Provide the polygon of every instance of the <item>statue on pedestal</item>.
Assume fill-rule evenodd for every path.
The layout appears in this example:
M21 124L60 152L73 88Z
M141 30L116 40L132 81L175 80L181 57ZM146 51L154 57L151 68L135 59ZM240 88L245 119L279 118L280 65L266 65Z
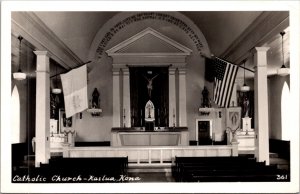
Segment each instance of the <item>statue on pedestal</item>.
M100 95L97 89L98 88L95 88L92 94L92 108L100 108L99 103L99 97Z
M249 117L249 100L245 95L243 102L243 117Z
M202 102L202 107L210 107L210 101L208 95L209 97L209 92L206 87L205 85L204 88L202 92L202 97L203 95Z

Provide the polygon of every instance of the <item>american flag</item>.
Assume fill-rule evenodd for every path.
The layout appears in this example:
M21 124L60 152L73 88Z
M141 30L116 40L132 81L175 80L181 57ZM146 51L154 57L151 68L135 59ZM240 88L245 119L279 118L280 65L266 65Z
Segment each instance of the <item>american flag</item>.
M235 79L238 71L239 66L232 64L217 57L216 56L214 65L215 67L214 90L214 102L220 107L229 107Z

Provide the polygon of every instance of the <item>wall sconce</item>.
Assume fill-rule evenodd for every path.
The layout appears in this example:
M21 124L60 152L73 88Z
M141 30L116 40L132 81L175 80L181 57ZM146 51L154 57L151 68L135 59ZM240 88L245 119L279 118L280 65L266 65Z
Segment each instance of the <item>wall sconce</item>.
M18 37L19 41L19 68L17 72L13 73L13 78L17 80L22 80L26 79L26 74L22 72L21 67L21 42L23 38L24 37L20 36Z
M280 32L280 34L282 37L282 62L283 60L282 64L283 63L280 69L277 70L277 74L280 76L284 76L289 75L290 71L290 69L286 67L285 68L284 62L284 58L283 43L283 37L285 34L284 30L283 32Z

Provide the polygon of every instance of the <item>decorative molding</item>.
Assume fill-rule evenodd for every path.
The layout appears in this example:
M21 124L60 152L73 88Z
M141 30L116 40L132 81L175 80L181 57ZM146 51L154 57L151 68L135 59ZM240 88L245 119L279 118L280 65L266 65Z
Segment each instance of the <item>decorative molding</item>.
M101 54L102 56L104 50L108 43L113 37L113 36L125 27L135 22L137 22L150 19L159 21L159 20L167 22L173 25L175 25L186 33L193 42L199 52L202 52L203 47L204 47L202 42L199 37L194 30L183 21L182 20L175 17L166 13L154 12L142 12L128 17L119 22L110 28L108 32L106 32L104 36L98 45L96 52L98 53L98 57L101 58Z
M11 19L12 23L12 34L17 33L16 31L21 31L19 33L23 33L24 38L36 47L37 50L45 50L49 51L51 58L59 63L59 64L66 69L70 69L75 67L84 62L62 42L33 12L14 12Z
M153 55L157 56L176 55L189 55L193 51L192 50L179 43L160 33L149 27L138 33L126 40L120 43L105 52L110 56L117 55ZM177 49L178 51L174 53L174 51L169 53L170 52L159 53L161 52L149 53L125 53L126 49L129 45L133 45L136 41L145 37L149 34L161 40L167 45L169 45ZM119 53L120 50L123 50L123 53Z
M251 24L249 26L226 50L226 51L221 54L220 57L237 64L241 63L246 57L250 55L252 56L251 51L254 47L261 46L269 39L283 30L289 26L289 11L276 11L272 12L266 11L268 12L264 12Z
M113 58L113 66L117 66L117 64L127 64L130 66L138 66L140 65L145 66L168 65L172 64L173 65L186 65L186 58L192 51L192 50L171 39L164 35L156 31L151 28L147 28L140 32L120 43L105 52ZM152 50L151 52L147 53L138 53L138 47L136 53L124 53L128 45L134 45L135 42L150 34L161 41L159 42L166 45L170 45L170 51L166 50L162 53L159 51ZM176 48L176 52L171 48ZM124 52L119 52L121 50Z

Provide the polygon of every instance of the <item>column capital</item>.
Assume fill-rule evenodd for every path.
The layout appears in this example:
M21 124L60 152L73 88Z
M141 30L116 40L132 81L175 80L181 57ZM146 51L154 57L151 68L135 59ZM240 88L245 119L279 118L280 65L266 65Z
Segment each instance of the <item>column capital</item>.
M176 67L169 67L169 75L174 75L177 69Z
M113 77L114 76L119 76L120 74L120 68L112 68Z
M178 68L179 75L185 75L186 73L186 68Z
M113 63L112 66L114 68L118 68L123 69L124 68L128 68L127 64L119 63Z
M179 69L182 68L186 68L186 63L174 63L176 64L172 64L172 66Z
M33 51L37 56L41 56L46 55L44 56L50 57L49 52L47 51Z
M50 63L49 59L49 55L47 51L33 51L36 55L37 56L36 63L37 67L36 65L36 72L44 72L49 73L50 67L49 63Z
M260 67L266 67L267 65L267 51L268 51L270 47L255 47L254 58L254 62L255 70L257 73L257 68Z
M254 51L259 52L266 52L271 48L269 47L255 47Z
M123 67L122 69L123 75L129 75L129 68L127 67Z

